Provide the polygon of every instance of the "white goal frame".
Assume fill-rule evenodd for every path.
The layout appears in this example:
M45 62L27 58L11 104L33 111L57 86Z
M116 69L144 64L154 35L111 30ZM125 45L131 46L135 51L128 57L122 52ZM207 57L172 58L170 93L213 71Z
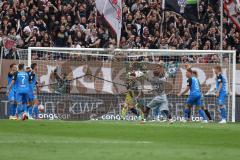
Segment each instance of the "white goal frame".
M189 53L197 53L197 55L204 55L217 54L226 53L231 55L232 60L232 92L230 93L232 97L231 99L232 101L232 122L235 122L236 114L236 51L230 50L177 50L157 49L113 49L93 48L72 48L52 47L29 47L28 50L27 64L30 66L32 59L32 51L50 51L55 52L59 51L63 52L74 51L70 54L81 54L78 52L85 51L89 52L93 51L94 53L88 55L100 55L105 56L103 55L111 56L108 54L102 54L102 52L108 52L117 53L119 52L124 53L122 52L128 53L129 56L140 53L144 53L145 52L149 55L153 55L153 56L157 55L162 56L169 56L169 54L174 53L173 56L176 55L176 56L183 55L189 55Z

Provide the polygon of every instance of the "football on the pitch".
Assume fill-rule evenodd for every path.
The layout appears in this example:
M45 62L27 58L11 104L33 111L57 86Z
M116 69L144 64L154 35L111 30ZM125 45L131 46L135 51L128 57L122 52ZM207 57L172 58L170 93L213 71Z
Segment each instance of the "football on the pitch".
M144 73L141 71L135 71L135 74L137 78L140 77L144 76Z
M44 107L41 103L39 106L38 104L38 108L39 112L43 113L44 111Z

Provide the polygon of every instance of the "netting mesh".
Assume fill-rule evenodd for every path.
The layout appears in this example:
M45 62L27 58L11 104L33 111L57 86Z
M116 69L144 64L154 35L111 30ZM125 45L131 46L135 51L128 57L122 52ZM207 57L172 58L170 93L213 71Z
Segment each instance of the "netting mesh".
M186 67L190 65L193 70L197 71L206 107L210 110L212 116L215 120L219 120L219 113L216 106L215 85L215 81L216 77L213 71L213 67L217 64L221 65L223 69L223 74L227 80L227 84L228 94L226 103L228 120L232 119L232 98L231 94L232 84L232 54L223 52L216 54L211 53L207 54L192 52L181 53L169 51L151 51L97 50L70 50L36 49L38 50L31 49L31 63L38 63L38 70L37 74L41 90L39 97L40 102L45 106L45 113L42 118L51 118L51 116L55 116L54 118L70 120L105 119L120 119L120 112L125 101L125 97L128 90L129 81L128 77L133 70L137 76L138 86L134 91L139 92L139 90L143 91L143 102L145 106L154 96L152 92L153 87L150 82L154 75L154 70L159 63L163 64L165 72L167 76L167 82L163 84L169 103L169 107L175 119L180 120L183 115L183 109L186 104L187 94L178 98L177 94L185 89L187 84L186 71ZM27 64L28 55L26 50L22 50L20 54L20 61ZM134 119L130 112L127 112L128 119ZM198 117L197 112L193 112L193 117ZM153 110L152 117L155 114Z

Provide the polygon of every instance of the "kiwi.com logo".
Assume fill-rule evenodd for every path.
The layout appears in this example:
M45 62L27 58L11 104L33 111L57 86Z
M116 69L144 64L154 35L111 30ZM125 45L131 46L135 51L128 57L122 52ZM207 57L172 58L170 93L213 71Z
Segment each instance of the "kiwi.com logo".
M40 115L41 116L40 118L47 119L51 119L72 120L88 120L92 118L99 117L107 113L111 108L118 107L118 98L112 94L85 94L84 96L76 94L61 94L52 93L48 94L41 94L39 97L41 100L45 108L45 112Z

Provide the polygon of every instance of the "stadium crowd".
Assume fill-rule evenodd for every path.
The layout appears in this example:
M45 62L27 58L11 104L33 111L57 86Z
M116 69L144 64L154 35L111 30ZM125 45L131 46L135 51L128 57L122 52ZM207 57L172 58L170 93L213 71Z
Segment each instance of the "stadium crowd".
M98 19L95 4L95 0L0 0L0 41L3 41L4 37L10 37L16 41L16 45L6 54L4 54L4 58L9 58L17 57L15 48L26 48L30 46L47 47L80 47L103 48L116 48L116 40L104 24L96 23ZM161 0L125 0L123 8L123 19L122 36L120 42L120 48L138 48L161 49L209 49L216 50L220 48L220 14L218 4L212 5L208 4L207 14L208 23L204 24L199 24L193 23L172 12L162 10L161 5ZM240 51L240 38L239 31L235 25L226 17L223 20L223 49ZM199 7L200 17L203 15L204 0L202 0ZM218 57L214 56L209 61L218 61ZM207 60L198 58L196 62L203 62ZM239 55L236 61L240 61Z

